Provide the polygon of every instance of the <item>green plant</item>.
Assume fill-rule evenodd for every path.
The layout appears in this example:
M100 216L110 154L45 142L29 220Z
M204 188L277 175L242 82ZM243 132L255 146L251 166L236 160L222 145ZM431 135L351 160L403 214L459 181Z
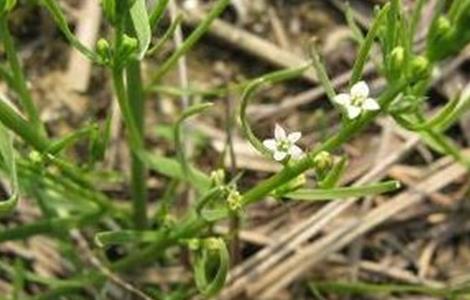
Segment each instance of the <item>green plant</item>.
M278 161L284 166L281 171L243 191L237 187L238 176L228 181L223 170L215 170L208 175L193 165L182 147L182 126L187 119L210 108L211 104L207 102L189 107L181 113L172 131L177 151L176 157L167 157L152 153L147 149L145 141L145 100L148 93L156 91L154 87L197 42L229 4L229 0L217 0L209 14L178 48L153 72L149 86L143 82L141 63L149 52L159 52L161 43L150 49L153 28L158 27L169 2L160 0L153 8L148 8L144 0L102 0L102 8L114 35L112 40L99 39L95 51L86 47L74 36L57 0L41 0L40 4L46 8L70 44L93 62L108 70L127 131L127 140L132 162L130 181L132 205L120 204L101 191L92 181L98 170L82 168L64 150L83 138L90 141L90 162L101 159L106 149L110 126L95 124L84 127L65 137L48 137L28 88L8 26L8 17L16 1L1 1L0 35L8 60L1 68L0 74L17 96L26 118L20 115L3 96L0 102L0 150L2 170L11 183L11 197L0 203L0 214L5 215L14 210L21 193L35 199L44 217L36 223L1 229L0 241L24 239L39 234L48 234L67 244L71 229L94 228L96 246L124 245L132 250L124 257L107 265L110 271L118 273L155 263L169 248L182 247L191 249L196 288L207 297L215 296L222 288L229 268L229 257L225 239L212 235L210 228L218 221L242 214L246 207L269 196L304 201L332 200L373 195L399 189L399 182L391 181L356 187L337 187L347 164L345 156L336 161L331 154L364 129L381 114L390 115L401 126L417 133L436 151L449 155L469 167L469 162L458 147L444 133L468 108L468 99L455 99L430 118L425 113L425 95L433 75L432 70L444 59L455 54L470 41L470 0L453 1L448 10L435 15L424 52L416 52L412 44L423 1L418 1L414 15L407 16L399 0L393 0L378 10L367 36L359 38L360 46L349 84L350 93L336 94L313 41L309 49L311 63L297 68L272 72L244 84L240 100L240 124L245 137L260 154ZM313 65L332 105L342 114L341 127L335 135L301 152L295 144L301 134L286 135L278 128L273 139L262 142L255 134L246 115L247 107L261 87L296 78ZM44 284L49 290L34 299L56 299L61 295L71 295L89 286L101 286L110 275L75 264L76 277L62 280L46 280L24 271L18 272L23 279ZM380 73L387 80L388 86L375 98L370 97L368 87L361 75L375 45L380 45L382 61ZM147 184L148 168L172 180L167 195L158 202L158 212L154 218L149 218ZM175 184L185 183L196 191L197 199L187 210L186 214L176 220L170 211ZM316 172L317 187L305 187L304 173L312 168ZM161 40L168 40L181 20L177 17ZM107 230L104 220L114 220L121 230ZM10 134L14 134L22 140L21 146L14 144ZM5 268L12 277L15 272Z

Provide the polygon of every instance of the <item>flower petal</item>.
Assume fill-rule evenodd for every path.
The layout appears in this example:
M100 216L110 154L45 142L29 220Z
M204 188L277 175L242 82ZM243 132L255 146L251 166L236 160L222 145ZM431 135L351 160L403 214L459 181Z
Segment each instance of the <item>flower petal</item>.
M368 99L365 99L362 105L362 108L365 110L371 110L371 111L375 110L379 110L380 108L380 107L376 100L371 98L366 98Z
M277 147L277 143L275 139L267 139L263 141L263 145L267 148L272 151L276 151Z
M343 94L339 94L334 97L333 101L340 105L345 106L350 105L351 101L351 98L349 94L341 93Z
M275 127L274 135L276 140L282 140L286 139L286 133L284 129L278 124L276 122Z
M287 155L287 153L282 151L277 151L275 152L274 153L273 158L277 161L281 161L285 159Z
M361 113L361 108L354 106L351 105L346 108L347 112L347 115L349 119L354 119L358 117Z
M303 153L303 150L299 147L296 145L292 145L289 149L289 153L293 159L297 159L301 157Z
M367 98L369 95L370 91L368 86L366 82L362 81L360 81L353 85L351 89L351 95L352 97L356 97Z
M300 139L302 135L301 132L293 132L289 134L288 134L287 138L291 143L295 143Z

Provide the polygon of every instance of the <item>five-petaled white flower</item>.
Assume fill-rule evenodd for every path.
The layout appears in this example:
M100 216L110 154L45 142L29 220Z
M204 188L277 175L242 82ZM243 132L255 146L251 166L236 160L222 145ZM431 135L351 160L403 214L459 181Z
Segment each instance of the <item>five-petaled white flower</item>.
M334 102L342 106L345 110L349 119L354 119L358 117L363 111L373 111L381 109L379 105L375 99L369 97L369 87L364 81L360 81L353 85L351 89L349 94L343 93L338 95L334 97Z
M300 158L303 153L302 149L295 144L302 136L300 132L294 132L287 134L286 132L280 125L276 124L274 132L274 139L268 139L263 141L263 145L270 150L273 154L273 158L277 161L283 161L289 154L291 158L296 159Z

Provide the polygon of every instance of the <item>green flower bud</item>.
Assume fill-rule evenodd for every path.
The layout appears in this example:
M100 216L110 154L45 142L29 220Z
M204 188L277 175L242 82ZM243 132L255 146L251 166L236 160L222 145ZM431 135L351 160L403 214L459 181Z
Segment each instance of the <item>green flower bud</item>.
M120 67L124 65L127 61L138 49L138 40L135 38L127 36L129 35L124 34L120 47L117 50L117 56L115 62L117 65L114 67Z
M219 238L212 237L204 240L204 243L208 250L212 251L216 251L220 249L221 249L221 239Z
M428 43L427 56L430 60L435 61L442 59L452 54L455 50L455 46L456 38L455 34L456 32L451 21L445 16L440 16L436 21L429 34L428 35Z
M405 49L400 46L396 46L390 53L390 59L389 63L390 69L390 77L393 79L398 79L400 76L402 72L405 61Z
M325 151L322 151L316 155L313 161L314 163L314 167L319 177L322 178L330 171L334 164L334 159L333 157L330 153Z
M219 170L212 171L210 175L211 185L215 187L224 185L225 181L225 171L222 169L217 169Z
M2 15L7 13L9 12L15 7L17 0L0 0L0 12Z
M186 243L189 249L193 251L195 251L199 250L201 246L201 242L200 240L196 238L193 238L188 240L187 239Z
M441 37L445 36L450 32L451 28L451 24L450 20L446 17L444 16L440 16L437 20L433 34L437 37Z
M121 50L124 52L132 53L133 52L138 48L138 40L135 38L127 36L129 35L124 34L121 47Z
M102 39L99 39L96 45L96 51L100 58L102 63L106 65L107 65L111 62L112 56L112 52L109 44L106 39L100 38Z
M424 79L430 76L431 72L431 66L428 59L423 56L417 56L412 59L410 66L410 79L416 81Z
M237 191L233 189L229 192L229 193L227 197L227 204L229 209L233 212L239 211L242 207L242 198L241 194Z
M43 158L41 154L37 151L34 151L34 150L30 152L28 156L31 161L35 164L41 164L43 162Z

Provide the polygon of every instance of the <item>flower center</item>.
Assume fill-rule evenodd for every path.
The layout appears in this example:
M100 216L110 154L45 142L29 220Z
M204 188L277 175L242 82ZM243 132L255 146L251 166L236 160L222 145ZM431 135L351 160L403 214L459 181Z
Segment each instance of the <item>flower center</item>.
M290 141L286 139L281 140L277 141L277 149L282 152L288 152L289 149L291 145Z
M354 106L358 107L362 106L363 103L365 99L363 98L365 97L359 96L353 96L351 100L351 104Z

